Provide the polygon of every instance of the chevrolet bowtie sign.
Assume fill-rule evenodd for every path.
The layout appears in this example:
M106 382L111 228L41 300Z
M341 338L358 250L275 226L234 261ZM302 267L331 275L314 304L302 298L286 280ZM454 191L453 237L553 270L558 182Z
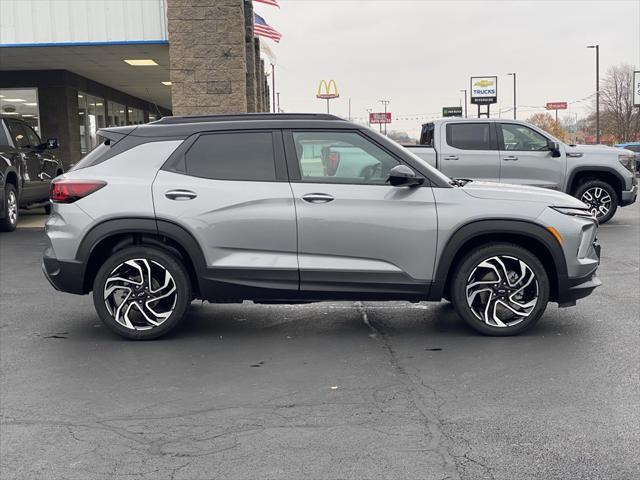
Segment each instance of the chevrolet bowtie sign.
M471 77L471 104L491 104L497 102L497 76L491 76L489 77Z
M324 79L319 84L317 92L316 97L320 99L333 99L339 97L339 93L336 84L334 80L331 80L327 83Z

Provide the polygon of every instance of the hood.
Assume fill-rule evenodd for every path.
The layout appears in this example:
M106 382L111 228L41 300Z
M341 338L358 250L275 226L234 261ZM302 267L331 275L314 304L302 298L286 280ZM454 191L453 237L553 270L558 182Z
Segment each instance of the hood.
M537 187L508 184L485 182L478 182L474 181L466 184L462 188L467 194L475 198L510 201L521 201L541 203L551 206L557 206L579 208L588 208L585 204L579 200L565 193L553 190Z
M617 148L611 147L604 145L584 145L581 144L577 145L565 145L567 155L572 155L579 156L580 154L584 155L595 156L608 156L613 155L616 159L621 150Z

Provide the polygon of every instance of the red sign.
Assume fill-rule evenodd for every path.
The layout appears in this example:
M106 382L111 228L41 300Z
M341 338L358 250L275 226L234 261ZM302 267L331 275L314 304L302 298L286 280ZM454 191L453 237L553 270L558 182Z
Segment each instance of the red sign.
M376 113L373 112L369 113L369 123L372 124L390 124L391 122L391 114L390 112L384 113L386 112L380 112Z
M562 110L567 109L567 102L547 102L546 105L546 109L549 110Z

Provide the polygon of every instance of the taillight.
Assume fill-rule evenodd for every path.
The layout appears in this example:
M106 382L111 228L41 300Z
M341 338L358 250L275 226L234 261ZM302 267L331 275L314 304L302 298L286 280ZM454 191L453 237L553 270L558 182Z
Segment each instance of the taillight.
M107 184L105 181L97 180L84 180L62 179L57 181L55 180L52 182L50 192L50 200L55 203L72 203L87 196L103 187Z

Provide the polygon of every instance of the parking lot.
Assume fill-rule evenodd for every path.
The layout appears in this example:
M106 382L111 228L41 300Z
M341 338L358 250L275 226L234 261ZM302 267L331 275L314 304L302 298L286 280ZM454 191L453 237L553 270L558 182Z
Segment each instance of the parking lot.
M569 310L551 307L535 329L519 337L492 338L476 335L458 320L449 304L367 303L338 303L297 306L217 305L194 303L188 323L164 339L151 342L122 341L99 323L90 298L55 293L39 269L45 238L41 229L23 229L0 236L1 467L2 479L180 479L247 478L560 479L636 479L640 477L639 302L640 205L625 208L599 231L604 254L599 272L604 286Z

